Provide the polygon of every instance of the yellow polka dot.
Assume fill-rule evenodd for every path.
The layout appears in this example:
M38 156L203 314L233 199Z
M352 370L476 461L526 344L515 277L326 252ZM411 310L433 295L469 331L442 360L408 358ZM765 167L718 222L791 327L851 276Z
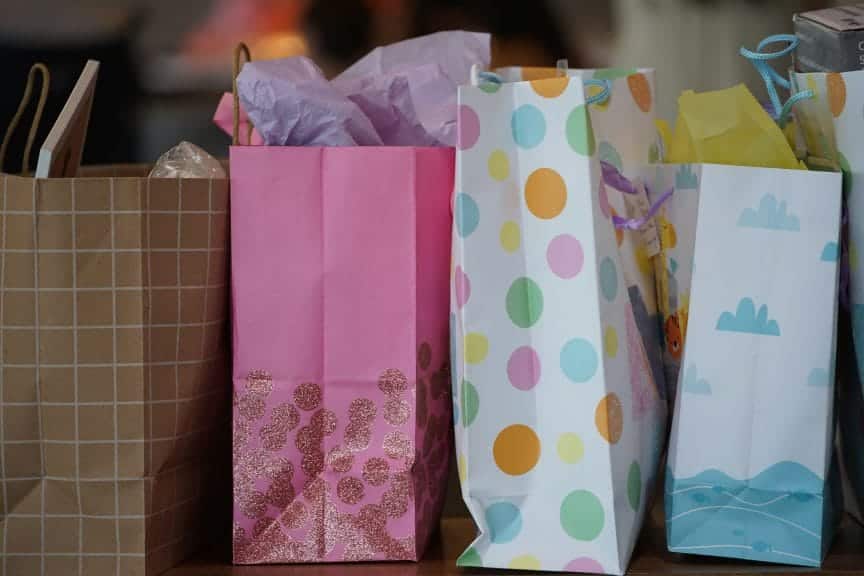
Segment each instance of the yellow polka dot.
M559 215L564 209L567 198L567 190L564 180L555 170L548 168L540 168L531 173L525 183L525 198L528 209L537 217L543 219L552 219Z
M483 334L477 333L468 333L465 337L464 348L466 361L470 364L477 364L484 361L488 353L488 340Z
M517 223L513 221L507 221L502 226L500 232L500 242L503 249L507 252L512 253L518 250L520 246L521 237L519 227Z
M459 454L457 461L457 466L460 483L464 484L466 480L467 476L467 462L466 458L464 454Z
M582 441L578 435L573 433L564 433L559 436L557 447L558 454L561 460L569 464L574 464L578 462L583 458L584 452L584 446Z
M535 467L540 457L540 442L538 436L530 427L520 424L516 424L503 429L495 439L493 447L493 456L497 465L504 473L514 476L525 474Z
M595 411L595 422L598 432L605 440L611 444L615 444L620 440L623 430L623 413L621 403L616 394L610 393L601 400L598 404Z
M608 326L605 331L604 336L604 349L607 356L611 358L615 358L618 350L618 339L617 332L614 327Z
M489 174L492 179L499 181L506 180L509 176L509 161L506 153L502 150L496 148L490 155L487 162Z
M530 83L534 91L539 95L546 98L554 98L560 96L566 89L569 83L569 78L565 76L553 78L532 80Z
M586 85L587 93L587 97L593 97L598 95L603 92L604 88L600 86L596 85ZM601 102L598 102L593 105L600 110L604 110L608 109L611 99L612 98L607 98Z
M526 554L513 558L509 563L507 567L511 569L530 570L541 570L541 561L535 556Z

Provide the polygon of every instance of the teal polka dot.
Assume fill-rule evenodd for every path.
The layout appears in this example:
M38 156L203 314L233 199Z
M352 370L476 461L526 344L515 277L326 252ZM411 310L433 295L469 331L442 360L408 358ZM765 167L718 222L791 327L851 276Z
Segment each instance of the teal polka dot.
M490 533L490 541L497 544L510 542L516 538L521 530L522 524L522 520L520 510L513 504L509 502L498 502L488 507L485 512L485 517Z
M468 380L463 380L461 392L461 404L462 422L464 427L470 426L476 418L479 408L479 395L475 387Z
M457 229L460 236L464 238L470 236L476 229L479 223L480 214L479 208L474 200L469 196L463 193L457 195L455 202L455 217Z
M618 283L616 267L613 262L609 257L605 257L601 262L599 269L599 279L601 291L607 301L614 301L617 295Z
M604 141L598 144L598 156L600 160L614 166L619 172L623 170L621 157L615 148L609 143Z
M515 325L521 328L527 328L533 326L539 319L543 311L544 301L541 288L531 279L526 277L522 277L515 280L511 285L506 296L506 307L508 315Z
M560 511L560 521L563 529L573 539L583 541L591 541L596 539L602 531L605 523L605 516L602 504L593 493L583 490L577 490L568 494L561 504Z
M561 368L565 375L573 382L580 383L588 381L595 375L598 365L598 356L594 347L590 342L584 339L577 338L571 340L565 344L560 353L560 360Z
M642 483L640 467L638 461L633 461L629 469L627 480L627 491L629 504L634 511L638 511L641 500Z
M483 567L482 560L478 552L473 547L468 549L456 560L456 565L460 567Z
M579 105L574 108L568 116L566 123L566 134L569 145L576 152L582 155L590 156L594 154L595 148L595 139L588 111L585 105Z
M533 148L540 144L545 137L546 129L546 123L542 112L535 106L526 104L519 107L512 113L511 120L511 124L513 139L519 147L528 149Z

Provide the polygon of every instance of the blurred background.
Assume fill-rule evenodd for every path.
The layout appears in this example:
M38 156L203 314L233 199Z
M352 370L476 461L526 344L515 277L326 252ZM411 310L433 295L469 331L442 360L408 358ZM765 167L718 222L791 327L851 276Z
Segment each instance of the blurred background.
M210 122L221 93L230 91L232 49L239 40L247 41L256 60L304 54L311 56L328 75L335 75L375 46L448 28L493 32L493 66L516 65L554 66L557 59L568 58L571 67L641 66L657 68L659 116L674 119L676 97L685 87L697 90L719 89L745 80L757 96L763 94L759 77L737 52L739 45L752 46L769 33L790 32L792 13L842 3L823 0L227 0L0 0L0 59L6 67L4 88L0 93L0 127L4 130L18 105L30 64L43 60L52 70L51 91L37 142L44 140L88 57L102 61L84 163L150 162L182 139L196 143L218 157L226 156L229 139ZM7 171L20 166L26 131L22 126L11 144Z

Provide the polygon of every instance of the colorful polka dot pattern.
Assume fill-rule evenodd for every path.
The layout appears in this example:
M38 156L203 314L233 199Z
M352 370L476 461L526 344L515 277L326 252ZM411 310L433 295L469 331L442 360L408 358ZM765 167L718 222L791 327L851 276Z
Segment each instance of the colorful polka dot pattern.
M598 156L622 170L646 162L650 141L623 142L619 130L606 130L610 122L637 118L653 139L653 75L647 71L619 71L611 75L613 97L603 106L585 104L582 83L575 77L560 77L535 69L529 82L505 83L492 89L462 87L460 93L451 307L455 319L453 378L459 383L456 403L457 468L461 485L481 530L481 537L459 558L458 565L505 569L600 572L621 569L616 530L636 530L645 502L644 487L656 465L646 450L635 446L640 429L631 427L629 386L613 389L605 383L605 370L627 369L630 349L618 336L625 334L624 309L628 295L628 268L622 266L619 252L626 239L611 227L611 214L625 209L617 191L604 187L599 179ZM632 456L614 487L626 507L617 506L609 490L610 446ZM572 554L575 541L583 554Z

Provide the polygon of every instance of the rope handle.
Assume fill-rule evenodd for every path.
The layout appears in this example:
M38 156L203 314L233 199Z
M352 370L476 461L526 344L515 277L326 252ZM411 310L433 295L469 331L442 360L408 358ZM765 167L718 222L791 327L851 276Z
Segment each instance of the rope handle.
M788 91L792 89L791 83L774 69L769 62L792 53L798 47L799 39L793 34L776 34L764 38L758 45L756 51L752 51L744 47L740 48L739 53L751 62L764 81L773 110L773 118L782 126L787 122L793 105L803 99L811 98L815 95L812 90L804 90L791 95L785 103L781 103L776 85ZM770 44L786 43L786 46L775 51L764 51Z
M233 104L233 120L232 145L236 146L239 145L239 134L240 108L237 79L241 69L241 55L245 58L244 63L252 61L248 46L241 41L235 48L233 58L232 88ZM247 143L251 144L253 127L250 119L248 123Z
M47 98L50 85L50 72L44 63L36 63L30 69L22 98L16 111L8 126L0 146L0 172L2 172L8 145L30 101L35 83L36 74L40 73L42 77L41 90L36 109L27 138L22 163L22 174L29 174L29 158L39 125Z

